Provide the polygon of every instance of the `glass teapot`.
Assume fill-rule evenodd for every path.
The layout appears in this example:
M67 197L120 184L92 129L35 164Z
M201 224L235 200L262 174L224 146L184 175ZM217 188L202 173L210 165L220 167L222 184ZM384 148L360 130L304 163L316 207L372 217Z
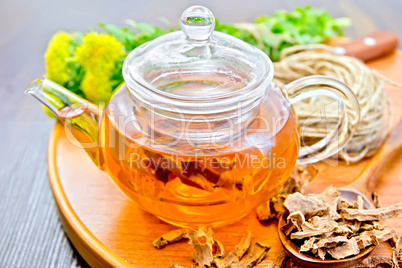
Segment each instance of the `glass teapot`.
M28 86L26 92L34 96L51 110L64 125L67 134L77 140L98 167L107 172L121 191L145 210L170 223L181 226L215 226L233 222L243 217L256 207L269 199L280 189L297 163L302 164L316 162L334 155L345 145L356 129L359 119L359 107L356 97L346 85L335 79L324 76L309 76L293 82L280 89L272 82L274 71L272 62L262 51L236 38L220 32L214 32L215 20L210 10L201 6L193 6L184 11L181 18L182 31L167 34L138 47L127 56L123 68L124 84L117 89L108 104L103 110L79 97L57 84L44 78L36 80ZM300 146L300 130L292 105L305 99L318 96L330 97L337 102L340 115L336 128L325 138L310 146Z

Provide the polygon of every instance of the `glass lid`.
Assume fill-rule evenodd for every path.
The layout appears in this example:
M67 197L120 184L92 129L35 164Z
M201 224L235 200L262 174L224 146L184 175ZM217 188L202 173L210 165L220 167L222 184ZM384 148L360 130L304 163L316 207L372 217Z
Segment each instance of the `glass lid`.
M173 32L162 36L138 47L127 56L123 68L123 75L130 91L136 91L138 87L145 88L156 94L178 99L199 99L227 97L233 94L238 94L242 91L248 91L257 86L267 79L272 80L273 74L273 68L271 60L260 50L232 36L218 32L214 32L215 20L211 11L203 6L192 6L184 11L181 17L181 25L182 31Z

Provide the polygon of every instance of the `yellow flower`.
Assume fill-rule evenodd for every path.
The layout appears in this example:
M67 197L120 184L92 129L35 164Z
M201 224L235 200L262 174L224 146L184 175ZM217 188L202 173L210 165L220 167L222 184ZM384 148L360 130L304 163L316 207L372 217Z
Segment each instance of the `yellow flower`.
M86 98L92 102L97 104L101 104L101 105L109 99L114 88L112 88L111 82L108 77L101 75L96 75L91 72L86 72L82 81L81 82L81 87L84 93Z
M114 89L110 78L116 73L116 63L120 58L125 56L123 44L112 36L110 35L92 32L85 35L82 44L76 48L76 61L84 68L85 72L84 78L81 82L81 88L86 98L95 103L102 101L107 101Z
M71 57L71 53L70 49L72 37L68 34L64 32L58 32L51 38L44 56L46 65L46 77L51 80L57 83L62 85L69 81L68 68L67 63L65 59Z

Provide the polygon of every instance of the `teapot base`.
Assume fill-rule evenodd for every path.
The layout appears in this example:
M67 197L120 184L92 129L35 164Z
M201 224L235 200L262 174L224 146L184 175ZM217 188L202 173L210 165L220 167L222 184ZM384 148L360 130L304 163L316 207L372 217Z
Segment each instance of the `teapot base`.
M123 187L119 186L120 190L130 199L134 201L137 205L145 211L170 224L181 227L195 228L208 226L209 227L219 227L232 224L242 219L254 211L256 207L257 207L273 196L282 185L283 184L279 184L278 187L274 187L269 191L261 191L245 199L241 199L231 202L217 204L203 205L194 205L175 204L158 200L151 199L139 194L133 194L133 191L125 192Z
M181 222L176 220L172 220L167 218L157 216L157 218L158 218L163 221L172 225L180 227L193 228L204 227L206 226L214 228L215 227L219 227L229 225L241 220L242 219L248 215L248 213L245 213L245 214L235 218L219 221L215 221L199 223L195 223Z

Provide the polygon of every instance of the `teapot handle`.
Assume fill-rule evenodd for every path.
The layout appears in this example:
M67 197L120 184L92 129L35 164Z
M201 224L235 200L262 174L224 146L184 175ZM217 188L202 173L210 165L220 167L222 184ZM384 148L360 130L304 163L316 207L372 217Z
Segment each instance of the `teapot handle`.
M328 97L334 99L338 104L339 109L336 111L339 115L339 119L334 129L329 132L326 136L319 141L311 145L302 145L298 157L297 164L307 164L317 162L332 156L342 150L349 140L353 137L358 125L360 117L360 109L358 101L355 95L347 85L340 81L331 77L319 75L315 75L302 78L294 81L284 86L284 90L288 94L292 105L309 98L319 97ZM309 125L318 122L309 120L308 115L299 126L300 134L303 137L303 130ZM321 114L321 118L325 119L326 114Z

